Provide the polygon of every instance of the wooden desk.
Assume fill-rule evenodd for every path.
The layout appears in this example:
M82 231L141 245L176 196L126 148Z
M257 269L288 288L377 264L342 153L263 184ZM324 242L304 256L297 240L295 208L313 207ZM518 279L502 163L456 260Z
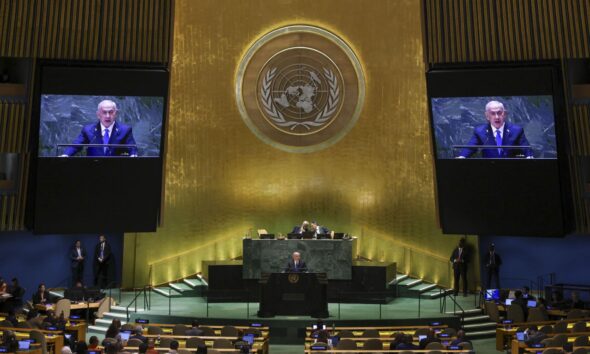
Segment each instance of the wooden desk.
M236 341L237 337L233 336L197 336L174 335L145 335L145 337L150 338L168 338L177 340L179 343L179 348L186 349L186 340L190 338L199 338L203 340L208 347L213 347L213 342L217 339L226 339L232 341ZM253 349L258 349L262 353L267 354L269 351L269 337L254 337Z
M214 349L219 352L226 353L240 353L240 350L236 349L226 348L211 348L209 345L208 348ZM138 347L124 347L125 351L127 352L134 353L138 353ZM157 347L153 349L159 352L166 353L170 351L170 348ZM261 349L254 348L250 349L250 353L258 354L259 353L263 353L259 350ZM196 352L197 348L178 348L184 350L182 351Z
M408 350L366 350L362 349L344 350L333 349L323 350L313 350L306 348L304 352L305 354L312 353L319 353L317 354L324 353L397 353L408 352ZM474 350L436 350L445 353L472 353ZM434 350L411 350L412 353L429 353Z
M84 301L84 302L71 303L70 310L78 310L93 309L97 309L100 305L101 301L95 302L88 302ZM53 311L55 310L55 306L54 302L49 304L36 304L34 308L40 311L47 311L51 310Z
M74 334L78 341L86 341L87 323L85 322L77 322L74 324L70 324L66 326L66 333Z
M17 339L30 339L30 331L34 330L38 331L44 334L46 340L48 353L61 354L61 350L64 345L64 337L62 331L50 331L34 329L26 328L0 327L0 331L6 330L10 330L14 332Z

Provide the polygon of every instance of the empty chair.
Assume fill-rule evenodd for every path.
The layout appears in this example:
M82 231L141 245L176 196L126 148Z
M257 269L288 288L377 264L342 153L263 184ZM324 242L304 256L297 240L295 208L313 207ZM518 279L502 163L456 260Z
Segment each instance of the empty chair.
M529 314L527 318L527 322L537 322L548 321L548 316L547 311L543 308L530 308L529 310Z
M442 331L442 333L447 334L452 337L453 335L454 337L457 333L457 332L454 328L448 327L449 328L444 328Z
M186 348L196 348L200 345L205 345L205 341L203 339L195 337L191 337L186 340Z
M511 320L515 323L525 322L524 321L524 313L522 307L518 305L512 305L507 307L507 319Z
M539 331L544 333L547 334L553 333L554 328L550 325L543 325L539 330Z
M203 331L202 336L216 336L214 329L211 328L206 326L199 326L199 330L200 329Z
M180 349L176 352L179 354L193 354L193 352L189 350L185 349Z
M557 334L552 338L553 346L561 347L565 345L568 341L568 337L567 335L562 333L563 334Z
M582 322L576 322L573 327L572 330L572 332L585 332L588 330L585 321L580 321Z
M574 354L587 354L588 352L589 351L585 348L577 348L571 353Z
M155 326L148 326L147 329L149 335L154 335L163 334L163 331L161 327Z
M27 321L20 321L22 322L18 322L17 327L18 328L33 328L31 324Z
M126 346L131 347L140 347L138 346L143 343L142 342L140 339L136 338L132 338L128 340Z
M340 338L353 338L355 337L352 331L344 330L343 330L338 333L338 334Z
M372 329L368 329L370 330L365 330L362 335L362 337L367 338L380 338L380 334L378 330Z
M243 330L244 334L254 334L255 337L259 337L262 336L262 332L259 329L255 328L247 328Z
M213 343L213 348L223 349L227 349L229 348L233 349L234 347L234 346L230 340L226 339L220 339L222 338L218 339L215 339Z
M425 348L427 350L441 350L445 349L444 345L442 343L436 342L430 342L432 343L428 343Z
M372 338L372 339L367 340L364 344L362 349L365 350L383 350L383 344L380 339L376 338Z
M543 354L563 354L563 350L555 348L548 348L542 351Z
M473 348L472 343L468 342L462 342L460 343L459 344L459 345L462 349L467 350L473 350Z
M589 342L588 336L578 336L580 337L576 337L573 343L574 347L585 346L589 346L590 344L590 340Z
M171 343L173 339L171 338L161 338L160 341L159 347L162 348L169 348Z
M177 324L173 327L172 334L175 335L185 335L187 330L187 329L186 325L182 324Z
M230 337L237 337L239 336L239 332L238 329L233 326L231 326L227 325L227 326L222 327L221 332L221 336Z
M584 311L580 309L573 309L567 313L567 319L575 319L584 318L585 316Z
M443 354L443 352L439 350L432 350L427 353L429 354Z
M12 322L7 320L2 320L4 321L0 321L0 327L13 327L13 323Z
M553 327L553 333L564 333L568 332L568 323L564 321L558 321Z
M358 350L357 345L355 341L351 339L341 339L338 343L336 347L337 350Z
M498 306L495 302L487 301L485 303L485 309L486 313L490 318L492 321L496 322L500 322L500 317L499 313Z
M42 354L47 354L47 343L45 335L41 332L37 330L31 330L29 334L31 340L32 338L36 343L40 344L40 349L41 347Z
M55 316L59 318L62 313L66 319L70 317L70 315L71 303L69 299L61 299L56 303L55 308Z
M546 347L551 347L555 346L552 338L546 338L541 341L541 344L543 344L545 348Z
M430 333L430 329L428 328L419 328L414 332L414 336L417 337L421 335L428 335Z

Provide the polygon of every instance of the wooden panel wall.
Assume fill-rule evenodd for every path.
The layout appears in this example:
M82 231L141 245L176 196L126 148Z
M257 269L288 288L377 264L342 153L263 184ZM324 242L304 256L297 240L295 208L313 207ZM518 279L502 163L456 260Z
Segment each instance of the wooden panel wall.
M127 63L147 63L169 65L171 54L171 45L173 6L173 0L0 0L0 58L24 58ZM0 196L0 231L20 230L24 228L24 209L26 197L26 180L29 162L30 106L34 75L30 74L30 79L26 83L28 95L20 100L0 98L0 152L15 152L23 154L20 189L16 195L8 196ZM35 61L32 59L30 71L32 74Z
M590 0L423 0L425 59L428 65L443 63L501 61L520 61L562 59L563 72L567 75L567 59L590 58ZM590 155L590 141L589 106L569 103L567 108L568 146L568 157L571 168L572 193L576 231L590 233L590 208L587 200L583 198L584 185L583 181L582 160ZM568 80L564 78L565 96L570 98Z

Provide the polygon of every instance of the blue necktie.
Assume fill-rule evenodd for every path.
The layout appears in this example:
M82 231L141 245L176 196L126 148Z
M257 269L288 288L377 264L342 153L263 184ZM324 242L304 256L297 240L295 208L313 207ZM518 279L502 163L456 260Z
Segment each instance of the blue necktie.
M502 137L500 131L501 130L496 130L496 145L498 146L502 146ZM500 156L502 155L502 149L500 148L498 149L497 149Z
M108 144L109 142L109 130L107 129L104 130L103 140L103 144ZM104 147L104 154L107 155L108 155L108 147Z

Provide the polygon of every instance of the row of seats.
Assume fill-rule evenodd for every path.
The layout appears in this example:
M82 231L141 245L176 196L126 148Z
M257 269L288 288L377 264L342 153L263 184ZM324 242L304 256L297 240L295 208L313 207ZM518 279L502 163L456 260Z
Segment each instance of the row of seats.
M549 316L546 309L542 307L528 308L528 317L526 318L521 306L516 305L512 305L506 307L506 319L511 320L516 323L527 322L536 322L549 321ZM484 304L485 310L492 320L496 322L501 322L502 318L497 304L492 301L486 301ZM566 313L566 319L580 319L588 317L588 313L586 311L579 309L574 309Z

